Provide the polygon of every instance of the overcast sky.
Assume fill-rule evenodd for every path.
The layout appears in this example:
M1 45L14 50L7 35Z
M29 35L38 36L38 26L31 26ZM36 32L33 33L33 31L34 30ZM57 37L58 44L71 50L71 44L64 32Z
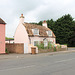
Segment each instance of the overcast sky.
M9 37L13 37L16 29L18 25L19 21L19 18L22 13L24 14L25 18L25 22L38 22L42 20L46 20L51 19L55 20L66 14L71 14L72 17L75 18L75 0L0 0L0 18L1 18L7 23L6 26L6 36Z

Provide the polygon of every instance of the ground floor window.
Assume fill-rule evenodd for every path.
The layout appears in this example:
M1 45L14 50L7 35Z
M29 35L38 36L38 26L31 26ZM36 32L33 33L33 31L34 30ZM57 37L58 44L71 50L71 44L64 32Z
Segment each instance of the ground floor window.
M37 46L38 45L38 41L34 41L34 46Z
M48 40L46 39L44 39L44 47L47 47L48 45Z

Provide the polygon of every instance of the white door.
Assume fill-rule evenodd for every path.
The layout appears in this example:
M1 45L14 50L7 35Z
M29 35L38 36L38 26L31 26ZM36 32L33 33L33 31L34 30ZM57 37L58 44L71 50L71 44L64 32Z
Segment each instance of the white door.
M27 53L28 53L28 43L24 43L24 54Z

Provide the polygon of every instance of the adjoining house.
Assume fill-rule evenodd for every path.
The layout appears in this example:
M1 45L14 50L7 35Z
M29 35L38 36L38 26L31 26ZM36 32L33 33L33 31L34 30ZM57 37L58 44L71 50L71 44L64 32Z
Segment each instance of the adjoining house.
M3 53L5 53L5 24L6 24L0 17L0 54Z
M29 49L29 44L34 45L32 46L36 46L36 44L41 44L39 43L44 42L44 46L47 46L49 41L50 42L51 42L55 44L56 42L56 37L53 32L52 30L47 27L47 23L45 20L42 25L43 26L33 24L27 23L24 22L24 18L23 14L21 14L20 21L15 33L14 38L14 43L24 43L24 49L25 47L24 52L25 53L29 53L30 51L29 52L30 47Z

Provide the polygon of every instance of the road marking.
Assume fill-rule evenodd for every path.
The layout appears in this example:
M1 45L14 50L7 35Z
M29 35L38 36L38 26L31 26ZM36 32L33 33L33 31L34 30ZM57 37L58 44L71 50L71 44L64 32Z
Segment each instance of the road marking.
M36 65L31 65L29 66L21 67L13 68L1 70L0 71L7 71L11 70L22 69L30 68L35 66Z
M57 63L59 63L68 61L73 60L75 59L75 58L71 58L73 59L62 60L54 62Z

